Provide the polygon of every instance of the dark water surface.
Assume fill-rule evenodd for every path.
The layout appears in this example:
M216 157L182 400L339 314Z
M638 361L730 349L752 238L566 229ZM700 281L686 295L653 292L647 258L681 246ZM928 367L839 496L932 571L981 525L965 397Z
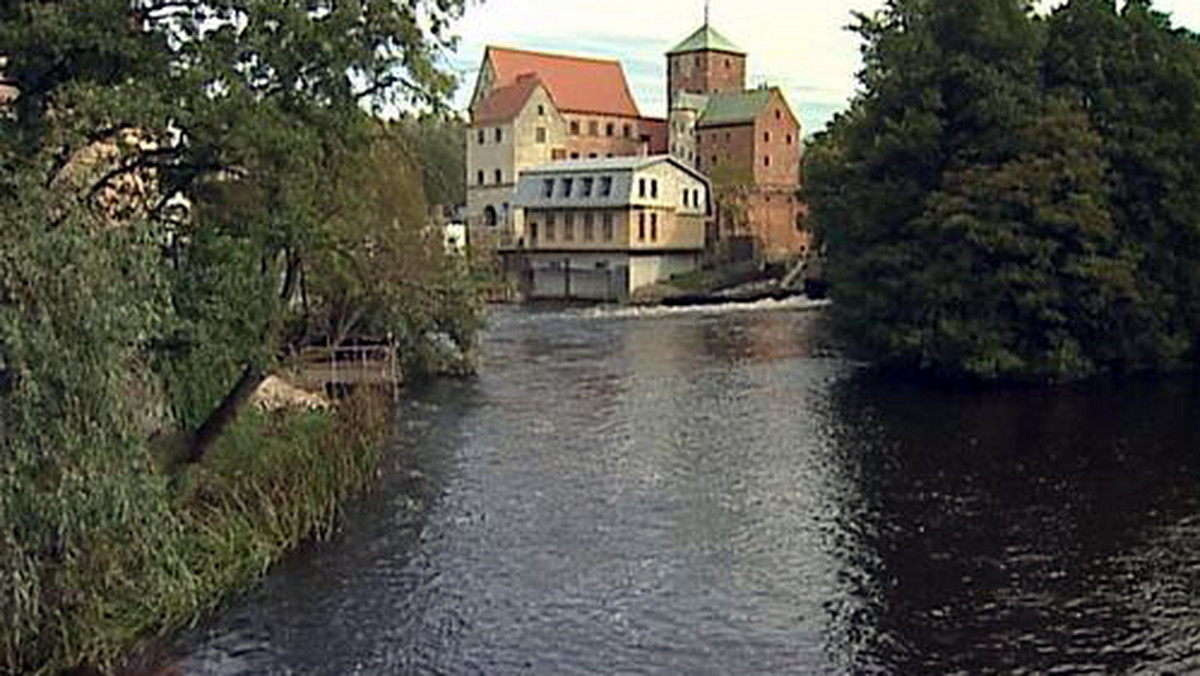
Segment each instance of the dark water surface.
M472 382L439 384L402 405L399 438L377 491L353 507L341 536L287 562L256 592L185 642L185 674L684 674L1200 673L1200 389L1192 381L1090 386L1058 392L969 393L936 391L887 382L820 350L815 314L775 309L717 313L539 313L505 310L493 315L481 375Z

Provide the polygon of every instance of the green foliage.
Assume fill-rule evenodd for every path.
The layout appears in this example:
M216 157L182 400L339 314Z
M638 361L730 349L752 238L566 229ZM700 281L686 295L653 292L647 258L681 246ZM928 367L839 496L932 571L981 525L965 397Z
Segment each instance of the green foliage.
M884 364L958 379L1050 382L1176 363L1197 339L1195 279L1200 270L1197 230L1197 95L1200 91L1197 42L1176 32L1145 3L1131 3L1122 16L1100 0L1072 0L1045 21L1034 16L1028 3L1016 0L960 1L893 0L878 16L859 16L858 30L864 38L863 94L817 138L805 159L812 218L826 247L838 323L861 348Z
M228 591L248 584L285 549L330 529L338 504L370 478L387 422L387 409L366 401L343 402L333 414L242 415L202 464L167 477L151 454L158 441L188 437L230 398L240 373L264 371L338 324L344 339L400 335L416 363L446 339L467 352L477 320L474 294L459 261L445 255L427 220L426 184L453 196L456 186L422 171L424 156L448 163L443 123L425 122L411 138L371 120L367 108L416 104L439 110L455 82L434 66L462 0L283 0L148 2L121 0L20 0L0 4L0 41L21 94L11 115L0 115L0 673L50 673L82 663L106 667L147 637L191 621Z

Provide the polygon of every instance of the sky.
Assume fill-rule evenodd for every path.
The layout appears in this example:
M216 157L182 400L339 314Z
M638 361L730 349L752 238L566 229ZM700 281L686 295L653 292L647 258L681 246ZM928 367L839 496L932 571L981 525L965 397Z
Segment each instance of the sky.
M704 0L468 0L469 6L456 31L461 40L457 53L448 55L448 65L463 81L454 103L463 110L467 105L485 46L494 45L620 59L643 116L665 116L665 53L703 24ZM711 0L710 23L717 30L748 53L748 86L767 84L782 87L802 121L806 135L820 130L835 113L845 108L856 87L855 74L859 67L859 42L857 36L844 28L852 22L852 11L872 12L882 6L884 0ZM1176 24L1200 32L1200 0L1156 0L1155 8L1172 14Z

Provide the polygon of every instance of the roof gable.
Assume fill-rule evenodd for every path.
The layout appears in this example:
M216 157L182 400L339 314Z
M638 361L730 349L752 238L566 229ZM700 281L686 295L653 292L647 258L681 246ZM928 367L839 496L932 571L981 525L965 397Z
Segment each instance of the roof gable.
M517 117L525 107L533 93L543 85L536 76L519 78L516 83L493 90L476 105L472 112L472 124L490 124L508 122Z
M671 55L683 54L700 51L715 51L728 53L745 57L746 53L706 23L695 32L666 54Z
M516 84L522 75L534 74L546 88L558 108L565 112L588 113L637 118L640 114L631 93L621 64L616 61L535 52L497 47L488 47L485 58L490 64L495 77L494 87L501 88Z

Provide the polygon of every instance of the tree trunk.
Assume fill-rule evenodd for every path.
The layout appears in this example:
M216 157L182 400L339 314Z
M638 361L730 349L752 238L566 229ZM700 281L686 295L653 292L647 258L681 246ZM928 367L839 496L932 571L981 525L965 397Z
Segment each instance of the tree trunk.
M191 436L186 456L184 460L185 464L196 464L202 460L213 444L235 419L237 413L267 376L264 371L254 366L247 366L234 386L218 406Z

